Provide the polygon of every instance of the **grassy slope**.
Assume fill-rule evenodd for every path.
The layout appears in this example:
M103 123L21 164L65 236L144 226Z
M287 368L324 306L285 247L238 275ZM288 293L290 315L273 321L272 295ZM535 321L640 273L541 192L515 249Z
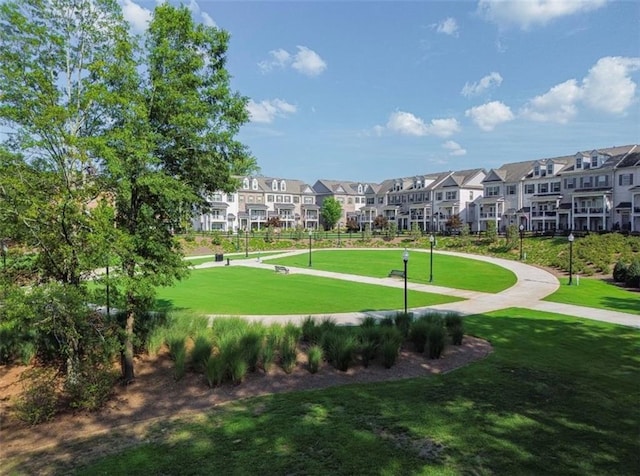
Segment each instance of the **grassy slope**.
M607 282L591 278L577 278L574 276L572 286L567 286L568 282L568 278L562 278L560 288L554 293L543 300L547 301L577 305L595 308L611 310L640 315L640 292L628 290Z
M515 284L516 278L512 272L495 265L475 260L434 253L433 264L434 285L493 293L501 291ZM313 268L317 269L375 277L386 277L391 269L403 270L402 250L384 250L314 251L312 255ZM408 267L408 278L411 282L428 283L430 274L430 254L423 252L410 252ZM263 260L267 262L289 266L308 267L308 253L291 257Z
M471 333L491 340L496 351L485 360L446 375L381 384L338 387L322 391L300 392L246 400L212 411L187 423L161 424L155 429L156 443L145 443L80 470L78 474L170 474L180 468L180 474L481 474L634 475L640 473L638 430L640 426L639 388L640 370L639 334L637 330L520 309L512 309L466 319ZM420 457L420 452L429 447L429 441L443 446L438 459Z
M313 314L390 309L400 309L403 305L403 289L371 285L295 274L285 275L266 270L232 266L197 270L193 271L188 279L169 288L159 289L157 298L158 308L190 309L200 313L213 313L225 315L256 314L268 315L279 314ZM459 301L454 297L408 290L408 307L418 307L448 302Z

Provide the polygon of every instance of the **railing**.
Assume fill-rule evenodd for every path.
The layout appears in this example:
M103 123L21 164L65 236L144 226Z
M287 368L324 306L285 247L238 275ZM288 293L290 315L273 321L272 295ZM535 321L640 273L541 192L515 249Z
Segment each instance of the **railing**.
M608 207L605 209L601 207L600 208L588 207L580 207L574 209L574 213L582 214L586 214L591 213L600 214L606 211L607 213L611 210Z
M479 215L481 219L494 218L496 218L496 213L494 212L485 213L487 212L481 212ZM503 214L499 212L497 215L498 218Z
M541 211L539 212L532 212L531 214L532 218L539 217L555 217L557 214L557 212L553 211Z

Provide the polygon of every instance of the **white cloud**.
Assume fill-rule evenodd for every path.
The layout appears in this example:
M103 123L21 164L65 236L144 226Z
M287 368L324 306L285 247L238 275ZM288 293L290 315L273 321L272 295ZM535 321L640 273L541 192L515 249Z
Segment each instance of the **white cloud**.
M587 77L583 79L583 90L585 103L594 109L616 114L624 112L633 102L635 97L636 85L630 77L631 72L640 70L640 57L631 58L619 57L603 57L590 70Z
M463 148L456 142L451 140L449 140L442 144L442 148L449 150L449 155L454 156L462 156L466 155L467 151Z
M375 126L374 131L379 135L383 130L387 130L404 135L420 136L433 135L440 137L448 137L460 130L459 124L457 120L452 118L444 119L434 119L428 124L418 117L408 112L398 111L391 114L385 128L381 126Z
M544 25L558 18L584 12L595 10L605 5L608 0L528 0L524 1L504 0L480 0L478 6L479 13L487 19L503 27L514 25L526 30L537 25Z
M527 102L520 112L522 116L531 120L562 123L566 123L578 114L578 106L582 104L594 110L612 114L622 114L636 102L636 84L630 76L632 72L640 70L640 58L614 57L603 57L589 71L587 75L580 84L576 79L571 79L553 87L546 93L536 97Z
M298 46L298 52L293 55L281 48L269 52L269 58L258 63L259 68L263 73L267 73L277 68L283 69L289 66L301 73L310 76L316 76L322 73L327 67L327 63L314 51L304 46Z
M513 120L514 116L510 108L503 103L498 101L493 101L467 110L465 112L465 116L470 117L474 123L484 131L491 131L499 124Z
M459 27L455 19L450 17L438 23L435 27L437 32L456 37L458 36Z
M284 68L290 63L291 59L290 54L286 50L282 49L274 50L269 52L270 59L259 62L258 65L260 69L263 73L269 72L275 68Z
M136 3L130 0L121 0L120 3L124 18L131 26L131 32L138 34L144 32L147 28L152 15L152 12L148 9L142 7Z
M526 118L536 121L543 122L549 122L566 123L577 114L577 110L576 103L581 99L583 92L578 85L576 80L572 79L553 87L545 94L535 97L526 104L521 111L521 115Z
M210 15L202 11L199 5L195 0L191 0L188 6L189 10L191 11L193 15L196 20L199 16L202 20L202 23L207 26L216 26L215 22Z
M503 80L500 74L496 72L493 72L488 75L483 77L478 82L470 84L467 82L463 88L461 94L466 97L477 95L492 87L496 87L500 86Z
M308 76L316 76L322 73L327 67L326 63L315 51L303 46L297 46L298 51L294 57L292 67L299 72Z
M271 123L278 117L285 117L296 112L297 112L297 107L280 99L273 99L271 100L264 100L258 103L252 100L248 101L247 108L252 122L263 123Z

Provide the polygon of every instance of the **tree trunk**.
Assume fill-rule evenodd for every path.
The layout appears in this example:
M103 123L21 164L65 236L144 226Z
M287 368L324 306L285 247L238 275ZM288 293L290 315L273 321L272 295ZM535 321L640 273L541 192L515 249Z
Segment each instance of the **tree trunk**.
M134 356L133 341L133 332L135 317L135 311L129 310L127 314L125 330L124 347L121 353L121 366L123 383L126 385L130 384L134 379L134 364L133 360Z

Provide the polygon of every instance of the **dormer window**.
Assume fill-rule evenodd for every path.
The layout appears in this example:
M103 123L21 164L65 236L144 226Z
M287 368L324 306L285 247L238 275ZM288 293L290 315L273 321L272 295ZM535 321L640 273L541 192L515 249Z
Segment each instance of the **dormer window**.
M254 178L252 181L252 190L258 190L258 183L257 179Z
M553 162L548 162L547 165L546 169L547 171L547 175L553 175Z
M278 187L277 181L275 180L273 180L272 183L272 191L277 191Z
M363 194L363 188L362 184L359 184L358 187L358 194Z
M249 180L248 178L244 178L243 181L243 187L244 189L248 189L249 187Z
M577 157L576 160L576 169L582 169L582 157Z
M538 165L537 164L534 168L534 176L539 176L540 174L540 166Z
M591 157L591 168L595 168L599 167L599 156L597 155L595 155Z
M281 180L280 185L280 190L282 191L286 191L286 182L283 180Z

